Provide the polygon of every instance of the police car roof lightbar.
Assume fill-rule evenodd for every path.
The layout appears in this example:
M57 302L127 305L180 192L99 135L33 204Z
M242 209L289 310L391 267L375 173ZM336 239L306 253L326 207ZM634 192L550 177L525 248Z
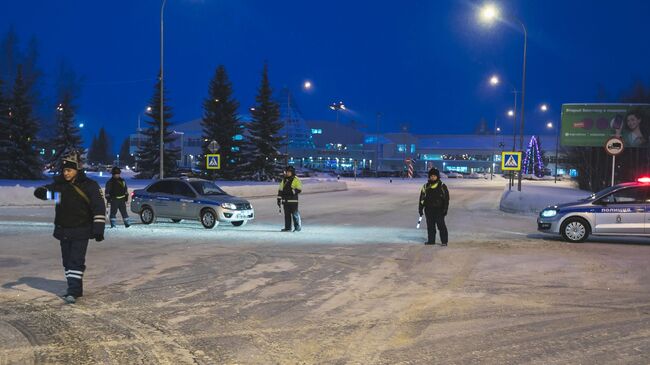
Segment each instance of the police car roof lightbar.
M637 182L642 183L650 183L650 177L648 176L644 176L639 178L638 177Z

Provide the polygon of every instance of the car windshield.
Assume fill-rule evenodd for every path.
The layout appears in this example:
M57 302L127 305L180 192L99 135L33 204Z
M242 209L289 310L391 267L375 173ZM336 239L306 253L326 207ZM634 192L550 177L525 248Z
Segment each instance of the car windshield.
M194 181L190 182L191 186L201 195L228 195L215 184L211 182L205 181Z
M618 187L616 186L612 186L592 194L587 198L585 199L590 200L595 200L600 198L608 194Z

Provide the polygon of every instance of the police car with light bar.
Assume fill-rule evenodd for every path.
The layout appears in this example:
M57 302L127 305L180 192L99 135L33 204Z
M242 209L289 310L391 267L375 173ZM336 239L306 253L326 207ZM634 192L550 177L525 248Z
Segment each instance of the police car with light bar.
M167 178L154 182L143 189L133 191L131 195L131 211L138 214L144 224L151 224L158 218L168 218L177 223L184 219L199 220L205 228L211 229L220 222L230 223L234 226L241 226L254 218L254 211L252 206L247 200L229 195L211 181L200 179Z
M650 177L643 177L634 182L615 185L598 192L580 201L552 206L548 207L541 211L537 220L539 232L559 234L566 240L570 242L583 242L591 235L613 235L650 236Z

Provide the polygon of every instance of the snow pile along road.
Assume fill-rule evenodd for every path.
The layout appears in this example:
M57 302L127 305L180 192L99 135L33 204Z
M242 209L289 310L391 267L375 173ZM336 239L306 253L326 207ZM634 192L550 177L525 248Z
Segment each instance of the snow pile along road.
M572 182L563 182L555 184L543 181L538 182L526 181L520 193L515 185L510 191L506 184L500 200L500 210L509 213L537 214L546 207L552 205L576 201L589 196L591 192L580 190L574 187Z
M55 204L51 201L43 201L34 197L33 194L35 187L44 185L50 183L51 179L47 180L29 181L16 181L4 180L0 182L0 206L47 206ZM252 182L227 182L216 182L229 194L245 198L258 197L273 196L277 195L278 187L277 183L269 183L263 184ZM303 193L307 194L314 193L341 191L347 190L346 182L333 180L305 179ZM150 181L127 180L129 191L144 188ZM103 188L105 182L98 181Z

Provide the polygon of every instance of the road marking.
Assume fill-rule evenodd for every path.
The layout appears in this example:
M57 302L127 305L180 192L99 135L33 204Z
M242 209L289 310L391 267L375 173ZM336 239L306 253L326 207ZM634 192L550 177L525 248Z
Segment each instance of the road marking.
M526 236L529 234L527 233L515 232L511 231L499 230L492 229L492 231L497 232L510 234L517 235Z

